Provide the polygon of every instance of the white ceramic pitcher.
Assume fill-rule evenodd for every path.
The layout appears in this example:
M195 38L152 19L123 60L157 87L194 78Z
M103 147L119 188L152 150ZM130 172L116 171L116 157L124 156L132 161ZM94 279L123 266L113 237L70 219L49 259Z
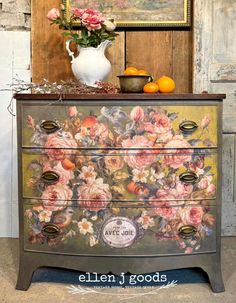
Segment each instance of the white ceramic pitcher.
M72 58L71 65L72 63L72 69L73 73L77 80L89 86L97 87L96 81L104 81L108 76L110 72L111 68L111 64L105 56L105 52L106 48L110 46L112 42L108 40L103 41L97 48L91 47L83 48L78 45L78 51L79 55L76 57L74 56L74 52L71 51L70 46L71 39L66 42L66 48L69 54Z

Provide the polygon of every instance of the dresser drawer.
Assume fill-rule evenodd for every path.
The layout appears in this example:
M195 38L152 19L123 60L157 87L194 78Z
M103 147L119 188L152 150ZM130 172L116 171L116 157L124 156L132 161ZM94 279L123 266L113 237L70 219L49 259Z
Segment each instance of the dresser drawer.
M137 201L152 202L169 200L167 201L215 199L217 187L217 154L208 150L157 150L153 151L149 150L126 150L118 151L116 150L87 152L78 151L77 154L68 154L58 158L58 153L54 154L51 150L34 150L24 149L22 155L22 172L23 176L22 189L23 197L27 198L31 198L35 197L44 199L53 193L59 192L63 199L74 199L92 202L103 201L108 203L110 201ZM70 194L68 198L66 194L69 190Z
M149 148L191 148L217 147L217 114L218 108L214 105L200 105L202 106L188 104L184 105L167 105L157 106L156 103L151 102L147 105L139 101L135 104L141 104L136 106L131 106L124 103L120 104L117 102L115 106L108 105L104 100L103 105L86 104L81 102L64 104L50 105L22 105L22 146L24 147L63 148L73 149L78 148Z
M139 256L194 253L198 252L210 252L216 250L215 235L215 227L216 211L215 206L207 206L203 207L198 205L168 207L164 206L154 208L126 207L114 207L102 208L98 211L91 208L90 210L61 203L55 206L43 204L41 200L38 203L27 200L24 209L25 218L24 231L24 250L43 251L41 252L82 255L102 255L127 256L134 255Z

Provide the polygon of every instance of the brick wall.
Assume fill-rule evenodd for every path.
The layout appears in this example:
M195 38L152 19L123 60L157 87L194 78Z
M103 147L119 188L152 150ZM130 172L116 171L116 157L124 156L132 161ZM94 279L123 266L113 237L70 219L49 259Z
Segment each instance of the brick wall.
M31 76L30 65L30 0L0 0L0 39L1 43L0 52L0 89L7 89L15 77L17 77L30 83ZM8 113L7 108L12 96L11 91L0 91L0 140L1 144L0 151L0 158L4 160L0 172L0 237L18 237L17 184L17 166L16 143L16 119ZM15 102L12 109L15 113Z
M30 29L30 18L31 14L30 5L30 0L0 0L0 31L29 31Z

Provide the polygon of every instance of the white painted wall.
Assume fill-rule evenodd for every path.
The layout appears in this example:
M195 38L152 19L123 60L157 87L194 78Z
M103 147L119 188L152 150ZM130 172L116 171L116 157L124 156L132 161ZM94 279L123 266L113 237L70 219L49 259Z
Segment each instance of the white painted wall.
M17 237L18 235L17 183L17 168L16 145L16 118L10 115L7 109L7 107L11 101L12 93L7 91L5 92L0 91L0 237ZM8 84L12 83L17 74L20 79L30 82L31 77L30 66L30 32L8 31L0 31L0 39L1 43L0 50L0 89L9 88ZM15 113L15 100L12 107Z

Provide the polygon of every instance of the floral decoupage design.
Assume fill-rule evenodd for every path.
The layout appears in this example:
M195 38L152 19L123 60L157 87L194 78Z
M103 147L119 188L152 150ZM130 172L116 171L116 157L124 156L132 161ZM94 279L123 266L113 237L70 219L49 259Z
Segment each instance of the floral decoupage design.
M46 243L51 247L56 247L72 241L78 237L85 248L91 248L98 247L102 251L107 245L101 239L101 228L110 217L121 216L129 218L137 227L138 234L134 243L129 247L130 251L141 248L142 244L154 248L159 241L168 241L176 247L177 252L191 253L197 250L201 250L201 245L214 233L215 217L212 202L216 195L216 158L208 149L202 150L194 148L203 138L211 146L211 138L207 138L211 119L210 115L204 115L198 123L200 129L198 137L193 139L190 135L183 134L173 126L179 114L157 106L136 106L127 108L117 107L101 107L98 113L85 116L78 106L69 106L67 110L60 130L51 134L45 134L40 127L42 120L37 120L31 115L27 115L27 123L31 133L31 143L41 147L35 150L24 149L23 162L25 188L23 190L24 197L30 199L25 211L29 233L29 243ZM60 230L58 237L46 237L41 231L46 223L55 223ZM194 184L187 184L180 181L179 175L185 171L193 171L198 177L198 181ZM41 180L42 172L53 171L59 175L59 179L55 184L47 185ZM187 238L180 237L179 230L184 225L193 226L197 231L193 237ZM98 150L86 150L86 148L100 145Z

